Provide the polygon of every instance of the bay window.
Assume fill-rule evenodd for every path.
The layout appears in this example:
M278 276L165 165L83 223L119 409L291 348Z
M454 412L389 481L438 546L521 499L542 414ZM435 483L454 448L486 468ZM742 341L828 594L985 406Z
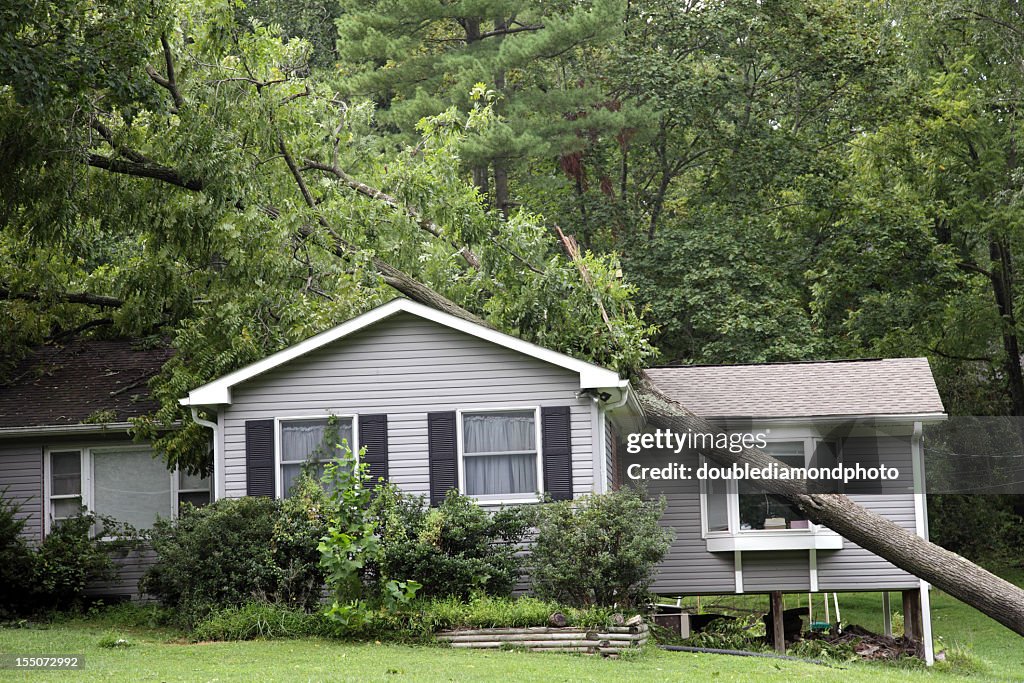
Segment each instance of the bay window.
M821 548L825 549L841 547L842 539L831 530L812 524L797 507L782 497L768 492L756 481L736 480L707 480L701 482L702 512L702 524L709 551ZM838 445L834 442L811 437L769 442L762 450L786 465L792 467L833 467L838 462Z

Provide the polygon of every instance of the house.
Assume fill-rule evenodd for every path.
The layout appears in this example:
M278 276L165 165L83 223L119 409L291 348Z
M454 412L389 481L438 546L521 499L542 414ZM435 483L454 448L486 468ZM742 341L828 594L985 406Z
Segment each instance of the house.
M157 516L175 516L180 500L200 504L210 500L210 482L180 473L169 473L147 444L135 443L129 435L130 419L151 413L158 407L148 394L147 383L171 357L171 350L163 347L139 347L128 341L102 341L82 340L59 347L42 347L16 365L8 382L0 385L0 493L19 507L19 516L27 520L23 532L30 542L40 542L55 522L75 513L83 506L141 528L151 527ZM144 550L123 553L113 558L120 569L116 580L91 587L91 593L127 597L137 594L138 582L153 556Z
M355 451L363 447L372 473L436 502L455 487L487 506L531 503L543 493L560 500L605 491L626 481L632 466L659 454L630 455L625 443L642 422L643 413L628 383L616 373L404 299L398 299L192 391L180 401L213 435L212 497L286 496L292 481L331 424ZM921 450L921 426L944 415L926 359L887 360L735 366L654 368L648 373L661 389L701 415L718 419L725 430L763 433L766 449L793 466L828 457L832 463L884 464L902 475L880 487L853 481L846 492L873 510L920 534L927 535ZM676 528L676 538L658 571L654 590L667 595L784 592L902 591L927 645L931 643L927 585L824 528L818 528L782 502L739 484L681 479L647 481L649 489L668 498L664 522ZM33 395L17 384L0 391L0 486L11 486L8 495L23 502L36 539L69 505L81 502L145 522L161 504L171 515L182 495L202 494L204 483L164 472L162 488L155 488L158 477L119 431L130 409L123 406L105 431L81 423L86 409L38 416L25 405L60 400L44 381L42 391ZM122 452L127 480L108 486L108 464ZM120 388L78 389L71 396L121 397ZM699 468L702 456L692 449L672 454L680 462ZM5 415L14 405L23 405L21 415Z

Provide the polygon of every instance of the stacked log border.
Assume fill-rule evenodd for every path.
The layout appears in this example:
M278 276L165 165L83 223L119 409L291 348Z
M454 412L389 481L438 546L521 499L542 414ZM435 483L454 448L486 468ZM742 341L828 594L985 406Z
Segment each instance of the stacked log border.
M599 629L585 629L568 627L492 628L439 631L435 636L438 640L456 648L502 649L520 648L536 651L584 653L588 654L617 655L630 648L643 646L648 641L649 631L647 624L606 627Z

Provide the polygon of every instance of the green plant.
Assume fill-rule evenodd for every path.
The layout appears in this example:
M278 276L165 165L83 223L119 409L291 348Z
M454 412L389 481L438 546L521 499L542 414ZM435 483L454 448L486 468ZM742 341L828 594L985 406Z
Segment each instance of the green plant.
M759 615L752 614L744 617L729 619L718 619L711 622L702 632L692 635L687 641L687 645L697 647L757 651L766 651L770 649L765 640L765 626Z
M645 603L654 568L669 546L673 533L658 524L666 504L664 498L657 501L645 500L640 491L630 486L611 493L586 496L581 499L542 504L535 512L537 533L530 557L532 586L538 596L581 607L596 605L630 607Z
M30 581L34 572L35 556L22 535L26 519L18 516L19 506L6 498L7 488L0 493L0 618L5 618L24 612L30 601Z
M111 649L120 648L126 648L134 646L134 643L124 635L115 633L108 633L101 638L97 644L99 647Z
M602 607L575 608L528 596L513 598L477 595L467 601L452 597L424 601L417 606L421 619L435 630L458 628L515 628L547 626L552 613L560 613L566 617L566 626L585 628L600 628L614 625L614 609Z
M370 567L369 578L400 576L419 582L422 586L418 594L422 597L438 597L455 596L466 600L474 591L494 595L509 595L521 571L521 561L517 554L528 527L528 517L522 508L511 508L489 513L467 497L452 490L437 508L430 508L423 497L405 494L390 484L378 487L371 509L381 544L381 554Z
M113 578L115 574L111 553L120 549L135 547L139 539L134 529L109 517L90 513L83 508L80 513L56 523L36 551L32 577L32 601L35 609L64 610L82 607L86 587L92 583Z
M319 604L323 581L316 544L326 530L320 496L304 483L298 495L285 501L254 497L223 499L207 507L187 509L177 520L159 520L151 533L152 545L159 558L143 579L142 589L159 599L163 605L176 610L180 623L192 626L216 609L241 605L257 600L308 610L315 609Z
M311 636L325 636L331 634L331 625L322 613L305 611L265 602L254 601L241 606L224 608L211 613L192 630L190 637L192 641L236 641L257 639L292 638Z
M367 611L363 593L362 575L367 563L375 559L380 551L379 539L375 533L375 526L368 510L372 498L367 464L354 456L346 444L342 444L340 455L326 466L322 480L328 492L327 530L319 545L320 563L324 570L327 584L333 594L334 599L327 612L330 617L345 625L357 625ZM359 453L365 456L365 449Z

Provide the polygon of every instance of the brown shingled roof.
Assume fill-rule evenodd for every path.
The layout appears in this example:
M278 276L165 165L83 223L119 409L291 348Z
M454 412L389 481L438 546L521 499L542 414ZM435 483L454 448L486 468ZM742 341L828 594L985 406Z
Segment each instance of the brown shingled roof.
M663 367L648 369L648 375L661 390L697 414L706 417L802 417L860 415L885 415L941 413L944 409L926 358L900 358L894 359L740 365Z
M16 367L6 382L0 382L0 428L74 425L82 422L99 411L113 411L113 418L103 422L125 422L128 418L148 414L157 408L156 403L149 398L148 380L157 373L174 352L168 348L135 349L131 340L100 341L78 340L65 345L39 347Z

